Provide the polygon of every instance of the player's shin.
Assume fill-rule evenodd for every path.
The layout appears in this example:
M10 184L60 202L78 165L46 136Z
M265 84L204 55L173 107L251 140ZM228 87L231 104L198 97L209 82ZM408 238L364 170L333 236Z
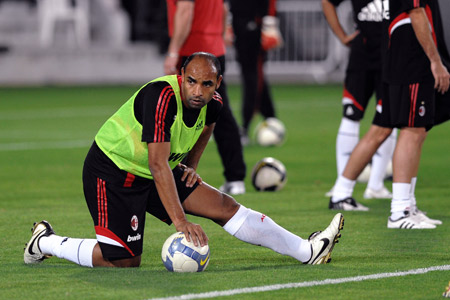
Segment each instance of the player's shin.
M281 254L290 256L300 261L305 262L311 258L311 246L309 242L293 234L275 223L272 219L265 215L247 208L241 205L239 209L236 213L223 227L227 232L245 242L269 248Z
M92 255L94 247L97 243L97 239L83 239L71 238L63 237L55 235L51 235L47 237L42 237L39 241L39 246L44 255L49 255L56 256L56 257L68 260L82 266L93 267L92 260Z
M384 187L383 183L386 172L387 167L394 151L396 143L397 132L395 128L391 134L380 146L377 150L376 154L372 157L372 165L371 172L368 184L368 187L375 191L379 191Z

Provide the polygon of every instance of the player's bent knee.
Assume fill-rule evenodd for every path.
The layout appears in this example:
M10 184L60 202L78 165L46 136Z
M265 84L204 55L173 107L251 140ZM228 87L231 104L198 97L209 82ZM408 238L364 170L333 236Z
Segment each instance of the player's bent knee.
M370 140L372 140L379 144L380 144L388 138L392 132L393 129L391 128L387 128L374 125L372 125L368 133L367 138Z
M225 210L226 208L227 213L230 217L230 218L236 213L240 206L240 204L236 202L233 198L226 194L224 194L224 202L226 203L224 206Z
M227 194L223 193L221 193L222 199L222 216L221 220L217 220L217 223L223 226L223 225L231 219L238 210L240 206L240 204L236 202L234 198L233 198Z

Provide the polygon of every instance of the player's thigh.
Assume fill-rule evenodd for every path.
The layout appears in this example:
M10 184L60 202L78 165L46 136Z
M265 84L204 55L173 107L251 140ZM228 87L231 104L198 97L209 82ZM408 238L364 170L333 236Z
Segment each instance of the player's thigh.
M429 128L433 125L435 116L435 94L434 85L431 83L413 83L415 84L393 85L395 84L388 85L388 91L390 120L394 127L400 128L405 127L422 127Z
M234 215L239 208L240 205L230 196L221 192L215 188L204 182L203 184L198 186L183 203L183 207L187 213L198 216L210 219L222 226Z

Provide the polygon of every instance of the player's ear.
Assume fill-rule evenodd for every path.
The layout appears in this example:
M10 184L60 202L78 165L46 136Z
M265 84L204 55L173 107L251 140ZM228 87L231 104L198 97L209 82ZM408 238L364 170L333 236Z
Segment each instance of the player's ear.
M222 75L219 75L216 85L216 90L220 87L223 77Z

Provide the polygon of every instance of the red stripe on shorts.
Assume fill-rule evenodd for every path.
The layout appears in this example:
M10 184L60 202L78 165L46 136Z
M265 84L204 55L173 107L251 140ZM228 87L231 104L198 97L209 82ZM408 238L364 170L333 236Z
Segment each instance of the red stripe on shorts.
M97 190L98 210L98 224L99 226L107 228L108 226L107 205L107 201L105 183L102 179L98 178L97 179Z
M409 87L410 93L410 111L408 125L410 127L414 127L415 116L417 97L419 84L417 83L413 84L412 83Z
M123 187L131 187L135 179L135 175L130 173L127 173L127 176L124 183Z

